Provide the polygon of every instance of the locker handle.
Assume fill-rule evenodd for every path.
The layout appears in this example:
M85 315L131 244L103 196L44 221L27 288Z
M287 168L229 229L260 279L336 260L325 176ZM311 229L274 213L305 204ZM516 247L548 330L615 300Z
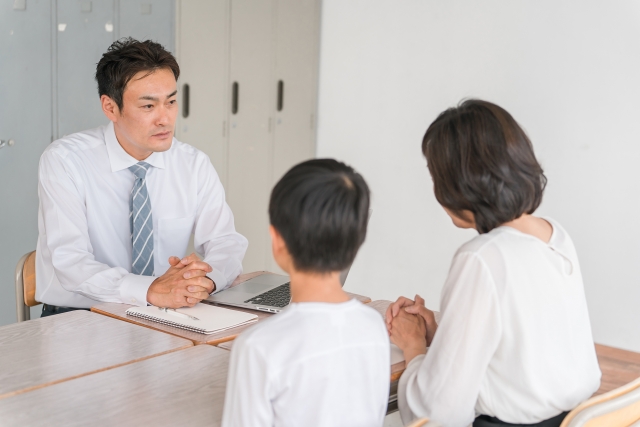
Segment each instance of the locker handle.
M190 90L189 85L185 83L183 86L183 103L182 114L183 118L187 118L189 115L190 92Z
M238 82L234 82L232 86L232 114L237 114L238 110L239 87Z
M277 99L277 111L282 111L283 107L284 84L283 80L282 79L278 81L277 94L278 92Z

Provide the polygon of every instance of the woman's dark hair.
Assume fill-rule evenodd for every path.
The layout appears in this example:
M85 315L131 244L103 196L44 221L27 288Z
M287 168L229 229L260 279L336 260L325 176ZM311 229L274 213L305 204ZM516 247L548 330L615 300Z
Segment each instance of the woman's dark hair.
M159 69L168 69L172 71L177 81L180 73L180 69L174 56L161 45L149 40L141 42L130 37L115 41L103 55L98 63L95 76L98 86L99 96L106 95L115 101L121 112L123 108L123 94L127 84L138 72L145 71L150 74Z
M460 106L443 111L428 128L423 140L422 147L434 185L435 197L441 205L462 218L462 210L469 210L475 215L476 228L479 233L486 233L502 224L518 218L524 213L531 214L540 205L547 180L534 154L532 144L524 131L509 113L499 106L485 101L472 99L461 102Z
M299 164L290 169L275 186L271 194L269 209L270 222L283 238L297 270L322 273L340 271L348 267L353 261L359 248L365 239L367 227L370 195L368 186L362 176L345 164L332 159L314 159Z

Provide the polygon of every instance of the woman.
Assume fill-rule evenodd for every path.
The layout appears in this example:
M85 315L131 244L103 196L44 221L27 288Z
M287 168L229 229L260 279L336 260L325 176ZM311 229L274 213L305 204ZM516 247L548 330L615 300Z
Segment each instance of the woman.
M422 146L433 181L436 198L458 228L475 228L480 234L460 248L455 255L441 297L441 319L438 324L419 296L414 301L402 297L389 308L386 318L391 340L403 350L407 366L399 385L399 405L403 422L426 416L448 427L520 425L558 427L566 413L598 389L601 376L594 347L578 258L570 236L555 220L532 215L541 202L546 179L525 133L508 112L493 103L468 99L457 107L444 111L428 128Z

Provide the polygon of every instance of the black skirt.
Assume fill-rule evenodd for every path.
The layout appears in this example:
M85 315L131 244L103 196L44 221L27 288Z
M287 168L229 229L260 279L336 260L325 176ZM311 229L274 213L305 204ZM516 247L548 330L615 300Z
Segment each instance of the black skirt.
M476 418L473 424L473 427L496 427L500 426L521 427L559 427L566 416L569 412L564 412L554 417L534 424L517 424L507 423L502 421L495 417L491 417L486 415L482 415Z

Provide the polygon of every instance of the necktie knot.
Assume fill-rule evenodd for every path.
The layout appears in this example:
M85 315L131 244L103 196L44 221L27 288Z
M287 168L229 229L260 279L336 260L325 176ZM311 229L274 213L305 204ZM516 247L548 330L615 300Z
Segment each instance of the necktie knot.
M147 171L151 166L151 165L145 162L137 162L139 163L135 164L128 168L137 178L141 180L145 179Z

